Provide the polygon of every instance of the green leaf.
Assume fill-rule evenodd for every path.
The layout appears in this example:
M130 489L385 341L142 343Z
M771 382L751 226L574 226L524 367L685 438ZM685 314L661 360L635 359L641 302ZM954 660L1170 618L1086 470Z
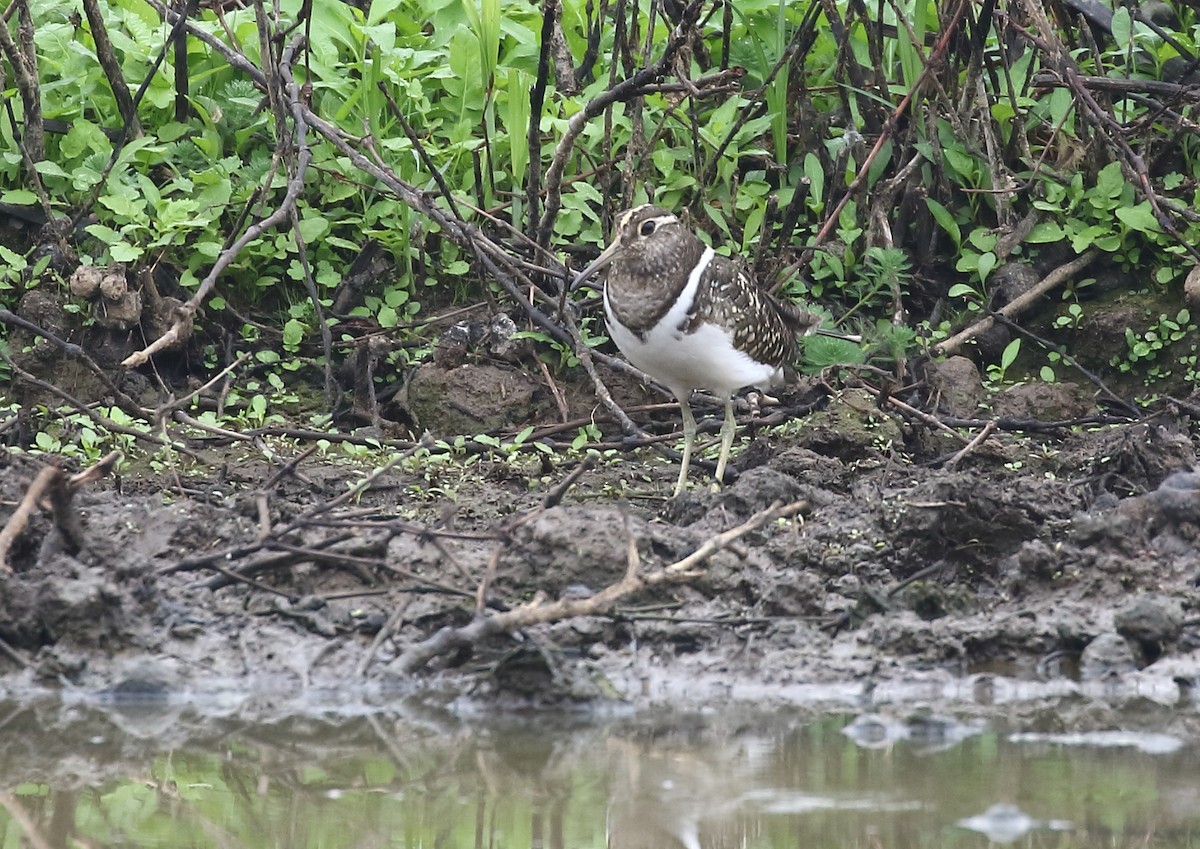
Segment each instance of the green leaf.
M977 267L977 272L981 282L985 282L989 273L997 265L997 259L995 255L989 251L980 255Z
M93 236L106 245L113 245L120 242L122 238L120 233L112 228L102 224L91 224L84 227L85 232Z
M309 217L302 218L298 224L299 233L306 244L313 244L328 232L331 226L329 220L319 213L315 213Z
M961 231L951 212L942 204L933 198L927 197L926 204L935 220L951 237L957 247L961 246Z
M1002 354L1000 363L1001 369L1006 371L1016 360L1021 348L1021 340L1019 337L1013 339L1005 348Z
M366 21L366 26L370 27L383 21L396 9L401 5L402 0L372 0L368 17Z
M1075 102L1070 90L1066 86L1052 90L1049 99L1050 123L1054 126L1066 125L1068 116L1075 107Z
M867 183L868 188L873 187L892 164L892 157L894 144L891 139L886 139L880 147L878 153L871 162L868 170Z
M765 205L759 203L750 213L746 219L743 230L743 239L742 250L747 251L757 237L761 228L765 215Z
M530 91L533 81L532 76L524 71L510 66L507 70L505 85L507 101L506 121L514 191L524 186L526 171L529 164L529 151L527 136L531 114Z
M38 199L35 193L31 191L22 189L15 189L3 192L0 196L0 201L10 204L25 206L32 206L37 204Z
M1114 161L1103 167L1097 176L1096 191L1101 196L1111 199L1119 197L1127 184L1119 162Z
M116 262L131 263L140 258L144 252L143 248L122 241L109 245L109 252L112 260Z
M829 366L865 363L866 352L862 345L848 340L825 336L805 336L802 341L804 354L802 371L809 374L816 374Z
M21 255L0 244L0 262L7 266L9 271L23 271L27 266L27 260Z
M289 320L284 324L283 331L283 343L286 350L295 351L303 340L307 330L307 325L303 322L294 318Z
M825 176L820 159L814 153L808 152L804 159L804 174L809 186L809 197L810 207L820 210L823 206Z
M1129 47L1132 34L1132 23L1129 11L1125 6L1119 6L1114 12L1111 23L1111 30L1114 41L1119 48L1124 50Z
M1048 221L1035 225L1023 241L1032 244L1041 244L1057 242L1066 238L1066 234L1062 227L1056 222Z
M977 227L968 235L968 242L981 252L991 251L995 247L998 238L996 234L983 227Z
M1162 231L1148 200L1134 206L1115 209L1115 215L1120 221L1132 229L1145 233L1156 233Z

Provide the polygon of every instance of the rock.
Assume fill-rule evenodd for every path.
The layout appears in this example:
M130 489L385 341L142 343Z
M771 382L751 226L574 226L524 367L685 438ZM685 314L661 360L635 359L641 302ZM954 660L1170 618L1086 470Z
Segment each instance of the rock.
M441 437L484 433L522 426L549 409L540 384L526 372L489 365L465 364L449 369L435 363L427 363L418 367L408 379L404 392L405 406L418 425Z
M1089 643L1082 653L1081 662L1081 674L1084 680L1136 672L1141 666L1141 659L1131 644L1119 634L1108 632L1098 636Z
M748 517L755 512L765 509L775 502L787 504L795 501L801 497L801 489L796 480L784 473L769 467L759 467L746 472L730 487L723 492L720 501L723 508L735 515Z
M1010 591L1017 592L1021 590L1026 582L1052 580L1061 568L1058 554L1051 546L1041 539L1032 539L1024 541L1016 552L1005 560L1003 572L1008 578Z
M1143 595L1134 599L1114 615L1114 622L1117 633L1140 646L1148 658L1154 659L1162 654L1164 646L1174 642L1180 635L1183 618L1182 606L1178 600L1152 595Z
M1173 473L1163 480L1160 486L1149 496L1165 516L1177 522L1189 521L1194 522L1200 521L1200 471L1188 470Z
M1057 421L1083 417L1095 413L1095 405L1090 392L1072 382L1065 381L1051 384L1039 382L1014 385L997 394L993 400L993 411L1000 417L1024 420Z
M995 269L989 277L989 287L994 296L994 307L998 308L1007 304L1034 288L1039 282L1038 272L1023 261L1009 261Z
M930 363L926 371L926 378L931 389L937 395L937 408L959 417L968 418L977 415L979 407L985 397L978 368L972 360L963 356L952 356L941 362Z
M118 300L111 300L102 298L93 304L93 313L97 324L107 329L122 330L128 330L140 323L142 312L142 300L139 292L132 290L127 290Z
M99 290L101 280L104 275L104 270L98 267L84 264L77 267L70 278L69 285L72 294L87 299L94 297Z
M101 295L108 300L117 301L123 298L129 289L124 266L115 265L105 269L99 283L99 290Z
M1184 294L1188 305L1194 309L1200 308L1200 265L1193 267L1189 272L1184 283Z
M843 460L863 458L903 443L903 431L897 419L879 408L873 397L864 390L848 389L832 398L826 407L811 414L800 423L795 444L819 453L838 457Z
M995 323L974 336L974 342L982 362L989 363L1000 363L1004 351L1011 342L1013 337L1011 331L1005 326L999 323Z

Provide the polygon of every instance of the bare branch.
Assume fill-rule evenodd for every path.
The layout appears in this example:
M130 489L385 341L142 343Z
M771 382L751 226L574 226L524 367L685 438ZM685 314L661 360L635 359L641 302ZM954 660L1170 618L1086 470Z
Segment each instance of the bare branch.
M477 617L466 626L443 628L425 641L411 647L400 656L396 663L403 672L414 672L430 661L453 650L477 644L495 635L510 633L532 626L582 616L593 616L605 613L623 598L650 587L693 580L700 575L694 570L710 557L747 534L774 520L793 517L807 506L807 502L796 502L782 506L777 502L733 529L718 534L704 542L696 551L679 561L647 574L642 574L638 568L638 558L627 556L627 570L623 578L585 599L569 598L547 603L537 599L510 611Z

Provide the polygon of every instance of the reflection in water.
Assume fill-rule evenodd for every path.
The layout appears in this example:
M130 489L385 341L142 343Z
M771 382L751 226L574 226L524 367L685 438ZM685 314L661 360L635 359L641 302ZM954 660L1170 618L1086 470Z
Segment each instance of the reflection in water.
M208 707L202 715L193 705L65 706L56 702L21 706L0 704L0 830L5 846L275 847L388 846L403 849L771 849L800 846L983 847L994 841L1065 848L1105 845L1189 846L1200 827L1200 766L1187 745L1114 748L1045 737L1015 742L1004 729L936 720L932 736L929 718L753 717L735 714L653 720L639 716L602 721L542 716L488 722L403 706L369 714L288 717L251 723Z
M982 814L959 820L958 825L964 828L981 833L996 843L1011 843L1037 828L1059 831L1069 830L1073 827L1070 822L1063 820L1052 820L1041 824L1015 806L1001 803L991 806Z

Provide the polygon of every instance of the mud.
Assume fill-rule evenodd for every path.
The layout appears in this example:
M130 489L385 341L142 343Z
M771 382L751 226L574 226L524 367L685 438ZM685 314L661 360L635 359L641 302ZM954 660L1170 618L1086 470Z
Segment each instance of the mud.
M278 465L231 450L204 449L209 464L124 474L83 489L72 501L88 542L73 552L45 513L38 514L11 551L14 572L0 575L0 698L58 694L100 701L174 700L242 714L304 712L328 703L370 705L409 696L469 710L494 705L586 709L664 705L692 709L732 703L866 709L890 702L972 712L1026 710L1040 728L1104 727L1114 711L1132 712L1155 724L1194 724L1190 693L1199 673L1200 474L1195 473L1197 439L1188 420L1160 417L1141 423L1029 433L998 432L960 457L964 442L941 429L903 418L860 390L846 389L783 428L759 428L739 458L739 479L717 492L696 468L690 492L669 501L676 466L647 450L621 452L581 478L557 507L539 508L578 460L530 452L406 460L378 477L361 497L308 520L304 514L363 479L369 469L329 456L309 459L265 490ZM479 582L489 576L490 612L538 599L587 598L625 575L632 538L643 572L663 568L777 501L806 504L798 518L774 522L709 558L699 576L624 599L606 615L563 619L446 652L415 672L402 671L397 658L443 628L471 623ZM0 455L0 495L5 520L47 458L7 451ZM1066 385L986 399L994 408L1078 410L1083 394ZM288 549L254 550L262 529L261 503L275 529L293 522ZM477 386L471 386L470 410L487 417Z

